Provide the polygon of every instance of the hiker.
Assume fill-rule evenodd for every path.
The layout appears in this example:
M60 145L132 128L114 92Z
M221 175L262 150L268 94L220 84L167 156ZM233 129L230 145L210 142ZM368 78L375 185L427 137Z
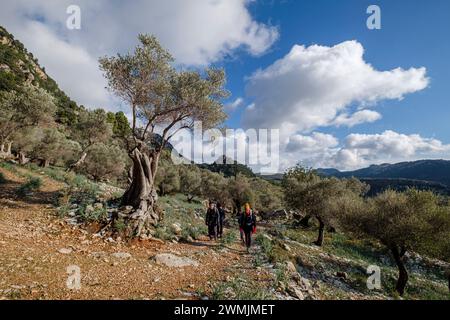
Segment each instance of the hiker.
M251 237L256 231L256 218L249 204L247 204L249 203L245 204L245 209L244 213L242 213L240 221L240 229L244 234L245 240L245 244L248 252L251 245Z
M241 229L242 221L242 217L243 217L241 209L239 207L239 210L237 214L237 218L240 234L240 238L243 245L245 245L244 232L242 228Z
M207 210L205 222L208 227L208 233L210 240L217 240L217 232L219 220L219 213L214 203L210 201L208 210Z
M218 237L221 238L222 238L223 234L223 229L225 217L225 210L219 202L217 205L217 209L219 214L218 225Z

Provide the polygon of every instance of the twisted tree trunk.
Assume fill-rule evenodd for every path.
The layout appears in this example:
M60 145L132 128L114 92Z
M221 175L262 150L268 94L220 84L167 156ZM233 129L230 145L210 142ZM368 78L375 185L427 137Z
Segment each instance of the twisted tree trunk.
M157 198L157 194L154 181L158 158L157 154L150 157L145 153L136 148L129 155L133 162L132 173L132 180L122 199L122 205L127 206L131 206L135 209L129 215L127 219L128 231L130 237L138 237L144 235L148 235L149 232L162 218L158 212L156 205Z
M12 142L8 142L6 145L6 151L5 148L5 143L2 143L0 146L0 158L4 159L8 159L13 158L11 150L12 144Z
M320 217L317 217L317 219L319 223L319 228L318 239L313 243L318 246L322 246L324 238L324 231L325 225L323 221Z
M404 263L404 256L406 252L407 251L403 248L399 249L397 245L393 245L392 247L391 245L391 251L398 268L399 272L399 274L396 286L396 291L402 296L404 293L405 288L408 281L408 273Z
M75 163L71 164L67 170L67 172L73 171L74 170L79 167L84 163L87 156L87 152L84 151L82 154L82 155L79 160L78 159Z

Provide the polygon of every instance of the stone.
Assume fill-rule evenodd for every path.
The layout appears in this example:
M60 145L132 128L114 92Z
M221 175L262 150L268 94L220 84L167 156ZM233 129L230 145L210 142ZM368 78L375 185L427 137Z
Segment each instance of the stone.
M265 238L269 240L270 241L274 240L273 239L270 235L264 233L263 236Z
M294 286L289 286L287 291L288 291L289 294L295 298L299 299L300 300L304 300L305 298L305 297L302 291L298 288Z
M168 253L161 253L163 254L158 254L153 257L153 260L158 264L162 264L166 266L171 267L180 268L190 266L198 266L199 264L198 262L192 259L185 257L176 256L176 255Z
M73 250L69 248L62 248L58 250L59 253L64 254L68 254L72 253Z
M291 246L286 245L288 244L283 243L283 248L287 251L289 252L293 250L289 247Z
M343 279L347 279L348 277L348 276L346 272L338 272L337 271L336 276Z
M173 232L177 235L181 235L182 231L182 230L181 226L177 223L173 223L171 226Z
M93 209L95 210L99 210L103 209L103 204L101 203L96 203L93 205Z
M286 269L289 273L293 274L297 274L298 273L295 265L291 261L287 261L286 264Z
M129 259L131 258L131 254L124 252L117 252L112 254L113 257L119 259Z

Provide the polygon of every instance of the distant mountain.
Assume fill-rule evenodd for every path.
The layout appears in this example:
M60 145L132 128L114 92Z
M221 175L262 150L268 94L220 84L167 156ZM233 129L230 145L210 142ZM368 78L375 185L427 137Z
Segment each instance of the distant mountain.
M336 169L318 169L317 172L325 176L333 176L342 178L355 177L371 185L372 190L371 193L376 193L387 188L402 190L408 187L414 187L420 189L429 189L441 193L450 194L450 161L444 160L418 160L420 161L404 162L393 164L389 164L373 165L369 167L353 171L340 171Z
M343 172L335 169L318 169L317 171L324 175L329 175L339 177L375 178L406 179L428 181L440 183L450 186L450 161L446 160L418 160L420 161L407 162L403 162L395 164L389 164L373 165L369 167L353 171L347 171Z
M229 177L234 176L237 174L241 174L248 177L255 177L255 175L251 169L247 166L231 159L227 158L226 156L222 156L213 163L211 164L197 164L200 168L209 170L216 173L222 173L225 177Z

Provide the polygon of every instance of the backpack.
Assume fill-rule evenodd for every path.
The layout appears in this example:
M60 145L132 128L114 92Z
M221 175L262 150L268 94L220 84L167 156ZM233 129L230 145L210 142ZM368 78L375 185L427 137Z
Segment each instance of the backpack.
M248 215L244 213L244 226L248 227L252 227L254 223L254 216L253 212L252 212Z

